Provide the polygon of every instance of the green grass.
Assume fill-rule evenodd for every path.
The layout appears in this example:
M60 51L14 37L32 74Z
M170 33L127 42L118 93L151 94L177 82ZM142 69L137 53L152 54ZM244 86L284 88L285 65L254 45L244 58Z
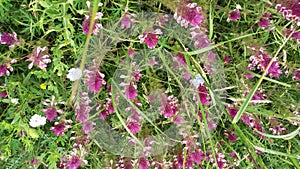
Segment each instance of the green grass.
M19 62L10 65L14 68L10 76L4 75L0 77L0 85L5 82L6 86L0 86L0 92L7 91L8 97L4 98L0 97L0 168L55 168L64 156L71 155L76 141L84 141L85 136L82 132L83 125L76 120L75 105L80 102L79 92L86 91L87 85L80 80L72 82L67 78L68 70L76 66L83 70L89 68L94 56L99 60L99 71L104 74L106 83L113 86L111 95L105 85L96 93L90 93L92 114L87 119L101 123L97 114L105 108L95 111L98 103L105 104L107 98L111 98L115 113L108 116L105 122L115 131L124 138L131 137L140 145L145 144L141 141L148 135L164 135L165 130L172 125L172 118L166 119L159 110L155 111L157 119L150 117L148 96L156 87L169 92L165 95L177 96L180 104L184 102L184 91L188 91L190 83L184 80L182 71L186 70L193 78L199 73L204 79L211 101L210 105L194 104L201 101L197 93L194 101L188 98L189 103L195 106L186 111L185 118L189 117L189 125L191 133L198 133L199 137L195 137L193 141L201 143L200 149L209 154L212 161L216 161L220 152L224 155L229 168L300 168L299 115L294 115L300 108L299 80L292 80L294 70L300 68L299 46L295 40L289 39L295 31L299 31L299 26L287 35L283 33L292 26L293 21L288 21L276 10L274 2L253 0L243 1L212 1L190 0L198 3L203 9L203 21L201 25L212 45L201 49L193 48L192 38L184 35L185 28L175 29L164 27L166 31L161 36L155 49L148 49L146 45L139 42L138 35L150 30L148 24L131 32L124 30L120 34L119 20L125 13L125 7L130 13L155 12L166 13L172 17L178 5L176 1L158 0L154 1L102 0L103 6L98 6L99 0L92 1L90 12L84 1L74 0L64 0L56 1L44 0L36 1L0 0L0 32L16 32L19 42L14 49L0 43L0 65L15 59ZM114 76L122 62L130 58L128 48L133 48L143 61L140 65L144 65L153 54L161 63L158 67L146 65L140 73L144 75L137 84L138 101L143 105L138 107L134 101L126 99L125 93L119 96L127 102L120 106L116 94L125 88L120 87ZM87 165L82 162L81 168L102 168L117 164L120 156L107 150L105 146L96 138L92 137L75 153L88 161ZM55 102L68 102L64 104L57 104L56 108L65 111L58 118L35 129L29 125L30 118L35 114L46 116L41 110L48 107L41 103L53 95L55 96ZM250 62L249 57L256 54L247 47L263 47L272 59L264 71L250 71L247 67ZM44 70L34 66L29 70L26 56L39 46L47 46L51 61ZM86 14L95 19L97 12L103 12L103 17L98 21L104 26L101 31L103 37L108 37L108 41L97 42L99 36L91 34L93 19L88 36L82 33L82 23ZM126 118L130 115L122 108L127 104L144 118L142 130L134 136L126 125ZM172 162L174 154L183 153L184 163L188 161L189 151L182 149L186 146L180 143L170 147L167 152L147 158ZM212 64L213 68L222 68L218 75L213 76L206 72L209 62L206 53L213 50L219 60L219 65ZM49 129L64 119L73 120L72 127L64 132L64 136L57 136ZM182 52L187 63L186 69L175 69L169 56ZM236 8L237 3L242 7L240 19L236 22L227 22L228 12ZM262 30L257 23L265 12L272 13L270 27ZM271 78L267 73L273 62L279 62L282 73L279 78ZM255 127L249 127L243 120L248 115L260 122L265 132L258 131ZM251 100L260 89L264 89L265 100L257 104L252 104ZM195 165L194 168L215 168L213 162L203 159L200 164ZM268 129L280 123L287 131L275 135ZM237 109L237 114L233 119L225 106L233 103ZM232 143L225 134L225 129L234 132L239 139ZM209 119L206 114L215 117L216 129L209 131ZM38 159L39 163L35 167L29 163L32 158ZM245 79L244 72L253 75L254 79ZM223 64L226 55L232 59L228 64ZM113 36L120 36L118 41L109 42ZM128 148L134 152L143 146ZM17 98L19 103L14 104L10 99ZM40 84L46 84L46 89L41 89ZM174 142L180 142L183 137L178 137ZM112 47L105 50L101 44ZM115 134L108 131L104 137ZM231 156L229 152L235 152L236 158ZM139 34L132 36L128 35L134 32ZM95 132L105 130L94 128ZM139 167L135 160L134 168ZM111 141L118 140L110 136ZM158 137L162 142L165 137ZM127 71L133 68L131 64ZM274 116L278 120L271 120ZM146 54L138 51L146 51ZM203 118L199 118L199 113Z

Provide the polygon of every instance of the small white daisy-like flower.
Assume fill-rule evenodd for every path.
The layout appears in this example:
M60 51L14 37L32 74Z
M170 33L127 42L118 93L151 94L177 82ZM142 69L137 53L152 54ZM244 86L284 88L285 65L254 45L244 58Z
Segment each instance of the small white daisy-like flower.
M204 80L200 74L197 74L194 80L193 78L191 81L191 83L197 88L201 85L203 85L205 81Z
M79 68L71 68L69 71L69 72L67 76L68 79L70 79L70 81L75 81L79 79L80 79L80 78L82 75L82 70Z
M16 104L18 104L18 100L20 99L17 98L11 98L11 103Z
M30 120L29 124L31 127L35 127L42 126L46 124L46 118L37 114L36 114L32 116Z

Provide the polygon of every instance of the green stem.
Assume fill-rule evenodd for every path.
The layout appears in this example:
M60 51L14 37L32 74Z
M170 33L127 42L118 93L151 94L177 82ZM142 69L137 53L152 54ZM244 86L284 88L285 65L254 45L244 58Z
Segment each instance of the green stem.
M98 8L99 0L95 0L93 4L93 8L92 15L90 21L90 25L88 34L86 39L86 43L84 48L81 60L80 66L79 68L83 71L87 55L87 53L89 46L90 41L93 28L93 26L95 22L96 14L98 10ZM70 101L70 105L72 105L73 100L78 90L79 85L80 81L78 80L77 79L72 87L72 91Z

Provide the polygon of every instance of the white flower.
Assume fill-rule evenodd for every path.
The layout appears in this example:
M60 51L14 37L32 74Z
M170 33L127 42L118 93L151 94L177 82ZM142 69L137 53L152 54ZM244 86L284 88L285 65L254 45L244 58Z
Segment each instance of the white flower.
M197 88L201 85L203 85L205 81L204 80L200 74L197 74L194 80L193 78L191 81L191 83Z
M46 124L46 118L41 116L37 114L36 114L32 116L30 120L29 124L31 127L35 127L42 126Z
M11 103L16 104L18 104L18 100L20 99L17 98L11 98Z
M241 10L242 10L242 9L241 5L237 4L236 5L236 9Z
M68 76L67 74L67 78L71 80L71 81L75 81L79 79L82 75L82 70L79 68L71 68L69 71Z

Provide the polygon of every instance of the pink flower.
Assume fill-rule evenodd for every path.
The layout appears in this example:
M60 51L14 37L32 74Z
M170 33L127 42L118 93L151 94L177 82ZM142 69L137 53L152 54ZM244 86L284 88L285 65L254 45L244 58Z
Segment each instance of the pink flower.
M59 136L57 135L62 135L63 137L66 126L65 123L61 122L55 122L54 127L51 127L50 130L53 130L54 134L54 135Z
M288 20L292 20L296 23L298 24L299 23L300 11L300 2L297 0L284 0L286 1L281 1L281 3L280 4L276 4L276 9L280 12L281 12L284 17Z
M235 117L238 111L238 110L239 109L234 106L230 104L226 105L226 108L229 113L229 114L233 119Z
M15 44L19 42L18 38L17 40L17 35L14 31L12 34L6 33L8 32L3 32L1 36L0 37L0 42L1 44L5 44L9 46L11 48L13 48Z
M127 15L129 14L126 14L122 17L121 22L121 29L125 29L123 28L129 29L131 26L131 20L129 16Z
M61 110L57 110L55 106L58 104L66 104L63 102L55 102L55 96L52 96L52 100L51 101L48 99L47 99L43 102L42 103L43 105L48 106L46 109L42 109L42 113L43 111L46 115L46 117L50 122L52 121L57 117L57 113L61 114L64 112Z
M182 124L183 120L184 119L180 116L176 116L175 118L174 116L173 123L175 124L179 124L177 125Z
M85 77L84 83L88 85L87 88L90 92L91 91L95 93L98 93L101 87L106 84L106 81L104 79L105 75L98 71L100 70L95 66L92 67L88 69L90 70L86 69L84 72L85 74L84 78Z
M204 31L197 27L194 27L190 29L191 33L190 33L193 40L194 42L195 40L194 46L197 48L201 49L212 45L212 44Z
M87 121L83 123L82 129L83 133L88 134L93 131L93 125L95 125L95 123L89 121L88 123Z
M228 56L225 56L224 59L224 64L227 65L231 60L232 59Z
M222 169L227 167L228 166L227 162L225 158L225 155L217 150L216 151L216 157L215 157L217 161L216 162L215 164L214 162L214 158L211 158L213 163L213 166L217 166L216 165L219 167L216 167Z
M162 116L163 114L165 118L169 118L176 114L178 111L178 99L176 97L172 96L168 96L167 98L162 98L160 109Z
M124 162L124 169L133 169L133 163L131 159L125 159Z
M76 155L74 156L67 162L66 167L68 167L70 169L76 169L80 167L81 163L81 159Z
M175 64L177 66L182 66L180 65L187 66L187 63L184 55L180 53L177 53L174 58Z
M54 135L59 136L59 135L64 136L64 132L70 128L72 128L72 126L68 124L71 124L72 122L72 120L68 120L64 119L59 122L55 122L54 124L54 127L51 127L50 130L52 130L54 133Z
M188 2L184 4L179 4L176 9L176 11L174 15L174 19L176 19L177 23L182 24L180 25L186 28L187 28L188 24L189 24L195 27L200 25L199 24L202 22L203 17L202 14L202 8L197 5L197 3L190 3Z
M264 93L264 89L260 89L256 91L252 98L251 104L252 103L254 105L255 105L259 102L256 101L260 101L265 99L266 95ZM248 95L247 93L246 96Z
M138 168L141 169L148 169L149 165L149 163L147 159L143 157L142 157L138 159Z
M250 79L254 78L254 75L250 74L245 72L244 75L244 76L246 79Z
M137 86L132 83L128 84L130 85L125 86L125 95L127 99L132 100L136 98L137 96L137 89L136 91L137 87Z
M4 76L5 73L7 75L8 77L13 70L13 66L12 68L11 65L6 63L2 63L4 64L0 65L0 77Z
M265 13L260 19L258 23L261 28L265 28L269 26L269 19L271 16L271 14L269 13Z
M240 17L240 13L238 9L236 9L234 10L229 12L227 22L233 21L237 22Z
M130 130L132 133L133 134L135 134L140 131L141 127L141 124L139 122L135 121L129 121L128 123L127 121L127 126Z
M45 51L49 50L46 48L48 47L36 47L38 48L34 49L32 53L26 56L29 58L25 61L32 62L28 65L28 69L31 69L33 66L33 64L40 68L41 69L43 69L47 67L47 64L51 62L50 58L49 60L49 55L45 54Z
M191 158L195 163L200 164L201 164L201 162L205 157L205 155L201 149L195 149L194 151L189 153L191 157Z
M269 131L271 131L273 135L274 134L279 135L283 134L287 132L287 128L281 123L280 123L276 117L269 117L270 125Z
M263 48L260 48L258 52L256 48L249 48L253 50L255 54L250 57L250 59L251 63L248 65L248 69L252 71L256 70L257 69L261 71L262 72L264 72L266 68L270 62L272 58L265 52ZM277 57L276 60L272 63L270 68L269 68L267 73L272 79L273 77L280 78L278 77L282 74L282 70L280 68L280 64L276 62L278 59Z
M141 74L139 69L137 68L135 68L132 72L131 74L134 78L135 81L138 82L142 76L142 74Z
M210 98L207 90L205 86L204 85L200 85L198 88L198 93L200 100L203 105L207 105L210 104Z
M300 78L300 69L296 69L293 71L293 75L292 80L299 80Z
M131 56L131 58L134 54L135 52L131 47L128 51L129 56Z
M84 92L80 94L80 103L76 105L75 106L75 116L77 121L81 123L85 122L87 120L88 116L89 113L91 109L89 105L91 102L91 101L88 96L88 93Z
M45 112L46 113L46 117L50 122L54 120L55 119L57 115L57 111L55 107L51 106L52 107L48 107Z
M96 111L98 111L102 109L103 108L105 109L99 113L99 117L103 120L105 120L107 116L107 115L112 114L116 111L114 109L110 98L106 98L106 103L104 104L99 104L99 105L96 109Z
M5 98L8 96L7 92L6 91L2 91L1 93L0 91L0 97Z
M229 141L234 142L236 142L238 139L234 132L232 131L225 130L224 132L227 137Z
M146 32L139 36L140 42L140 43L144 43L146 44L148 48L152 49L155 48L156 44L157 45L159 37L158 35L162 34L161 30L159 29L157 29L153 32Z
M168 21L169 19L169 15L165 14L166 15L159 15L159 18L154 22L160 26L164 26Z
M92 30L92 34L96 35L99 31L100 28L102 28L102 25L98 23L98 20L102 18L103 14L100 12L99 11L96 15L94 23ZM85 17L82 23L83 31L83 33L87 35L89 32L91 20L90 17L91 19L90 15L85 15ZM89 11L90 9L90 4L88 0L87 4ZM102 6L102 3L99 3L99 6Z
M30 162L31 163L29 164L34 166L35 169L35 167L39 162L40 164L40 160L39 159L31 158Z

